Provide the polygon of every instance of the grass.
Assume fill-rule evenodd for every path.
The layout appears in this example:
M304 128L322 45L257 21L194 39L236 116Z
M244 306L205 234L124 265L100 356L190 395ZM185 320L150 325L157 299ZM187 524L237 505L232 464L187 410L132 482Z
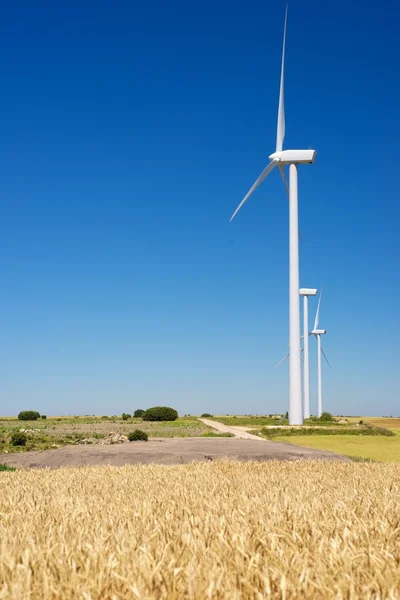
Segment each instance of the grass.
M175 466L142 465L121 467L103 467L60 470L20 471L2 474L0 490L0 582L3 598L39 600L90 598L181 600L263 598L308 600L397 598L400 587L400 551L398 540L400 505L400 472L396 465L305 462L236 463L224 461Z
M328 436L322 435L320 436L313 436L279 437L279 441L286 441L300 446L325 450L348 456L383 462L396 462L400 461L400 436L389 437L371 436L360 436L344 435Z
M8 465L0 463L0 472L7 471L16 471L16 468L8 466Z

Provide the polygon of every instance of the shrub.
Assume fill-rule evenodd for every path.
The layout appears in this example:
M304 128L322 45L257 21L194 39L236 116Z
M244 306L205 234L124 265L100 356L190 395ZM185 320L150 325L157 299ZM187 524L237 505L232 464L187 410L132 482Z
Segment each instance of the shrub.
M28 438L26 434L23 432L19 432L15 431L11 436L11 441L13 446L25 446Z
M372 429L374 433L372 434L374 435L393 436L397 435L396 434L395 432L386 428L382 427L373 427Z
M140 409L136 409L138 410L135 410L133 415L135 418L139 418L142 417L145 411L146 410Z
M148 409L143 413L142 417L144 421L175 421L178 417L178 413L174 408L160 406L156 406Z
M31 420L31 421L36 420L40 418L40 413L36 411L28 410L30 411L21 411L18 415L18 419L26 421Z
M359 420L359 424L362 425L364 424L364 421L363 420Z
M0 464L0 471L16 471L16 469L15 467L11 467L5 464Z
M122 413L122 418L124 421L130 419L131 417L131 415L126 413Z
M320 421L332 421L334 420L332 414L328 412L322 412L321 416L319 418Z
M40 418L43 419L47 419L47 416L45 415L41 415Z
M128 440L131 441L148 441L148 434L145 432L141 430L136 430L128 434Z
M213 417L213 415L208 413L204 413L200 416L203 418L209 418Z

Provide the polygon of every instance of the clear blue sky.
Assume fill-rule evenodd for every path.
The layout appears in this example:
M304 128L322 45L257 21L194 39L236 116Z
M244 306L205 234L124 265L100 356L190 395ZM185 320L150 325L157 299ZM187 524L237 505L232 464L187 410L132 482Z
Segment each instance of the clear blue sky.
M3 2L0 11L0 274L0 414L13 414L30 407L49 414L111 414L156 404L170 404L181 412L264 413L286 410L288 403L288 365L273 368L288 348L288 204L277 172L263 184L231 225L228 218L274 151L284 4L268 0L187 2L183 0L52 2ZM400 46L398 32L400 9L397 1L353 3L292 0L289 5L286 74L286 147L315 148L318 153L316 165L300 168L301 286L324 288L320 325L329 331L323 343L333 368L324 368L325 409L344 414L400 414L399 323L399 195L396 187L398 167ZM312 411L316 405L316 344L311 340ZM311 300L310 317L314 316L317 301Z

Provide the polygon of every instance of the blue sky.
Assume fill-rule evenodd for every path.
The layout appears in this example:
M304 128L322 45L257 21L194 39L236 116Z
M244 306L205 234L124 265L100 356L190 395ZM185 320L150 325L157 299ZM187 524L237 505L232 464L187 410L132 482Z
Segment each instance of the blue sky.
M286 410L288 403L288 364L274 368L288 348L288 205L278 173L273 173L230 225L229 217L274 151L284 3L259 0L224 2L100 1L22 2L3 4L0 10L1 93L0 98L0 365L0 414L13 414L31 407L48 414L114 414L156 404L170 404L183 413L266 413ZM396 190L400 52L397 29L400 8L394 0L363 2L362 10L352 2L293 1L289 5L286 72L286 147L317 148L317 162L299 171L300 224L304 241L301 247L301 286L324 287L320 325L329 331L323 343L333 369L324 368L324 408L342 414L400 414L399 335L398 301L399 283L398 194ZM316 344L310 339L312 408L316 408ZM316 301L310 300L310 320L315 315Z

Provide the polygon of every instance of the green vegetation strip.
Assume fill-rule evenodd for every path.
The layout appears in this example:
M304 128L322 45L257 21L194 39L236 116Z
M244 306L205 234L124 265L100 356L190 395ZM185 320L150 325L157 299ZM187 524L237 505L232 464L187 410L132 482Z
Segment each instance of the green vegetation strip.
M235 437L234 434L228 432L218 433L210 431L203 434L202 433L202 437L222 438L226 438Z
M288 420L283 418L284 419L280 419L265 417L237 416L227 416L225 417L213 417L211 420L224 424L228 426L255 426L278 425L283 425L288 424Z
M394 432L385 428L380 427L362 426L364 427L350 428L345 429L343 428L308 427L302 428L263 428L260 432L262 436L269 438L300 436L318 436L323 435L332 436L336 435L367 436L383 436L390 437L395 436Z

